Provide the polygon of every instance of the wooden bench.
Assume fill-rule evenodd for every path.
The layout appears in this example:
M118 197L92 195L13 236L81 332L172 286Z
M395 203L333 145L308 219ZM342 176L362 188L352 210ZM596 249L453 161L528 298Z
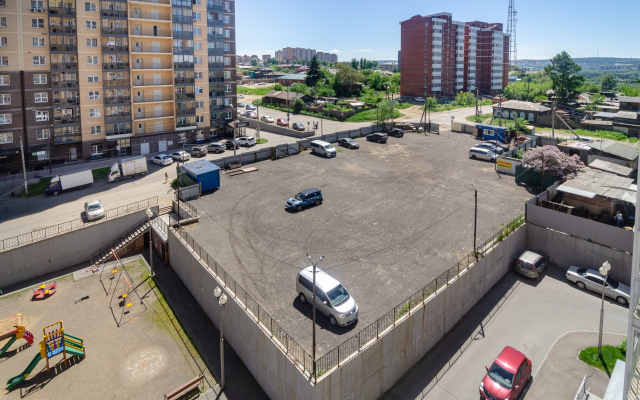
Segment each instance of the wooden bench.
M167 394L165 394L164 399L167 400L172 400L177 399L197 388L203 381L203 375L201 374L197 377L186 383L177 389Z

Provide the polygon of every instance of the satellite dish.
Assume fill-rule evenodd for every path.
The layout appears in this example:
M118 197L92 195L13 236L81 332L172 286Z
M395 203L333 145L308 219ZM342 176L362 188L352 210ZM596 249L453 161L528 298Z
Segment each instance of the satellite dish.
M219 302L221 306L224 306L227 302L227 296L223 294L220 298Z
M219 287L215 287L217 288L214 291L214 295L217 299L218 298L221 296L222 292L220 288Z

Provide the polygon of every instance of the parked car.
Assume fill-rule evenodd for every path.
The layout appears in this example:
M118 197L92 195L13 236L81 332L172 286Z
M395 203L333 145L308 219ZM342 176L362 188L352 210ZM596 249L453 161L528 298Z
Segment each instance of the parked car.
M277 125L281 126L285 126L285 127L289 126L289 123L287 119L283 118L279 118L278 120L277 118Z
M241 94L239 94L238 93L237 98L242 99L245 97Z
M101 200L90 200L92 201L85 202L84 205L85 214L88 221L93 221L105 217L105 211L100 201Z
M294 130L301 131L305 131L305 128L303 124L299 122L295 122L297 123L293 123L292 127Z
M245 104L241 102L238 102L237 105L240 109L241 108L245 107Z
M404 136L404 132L403 130L398 128L396 128L389 130L387 133L387 135L397 137L399 138Z
M517 399L521 395L531 376L532 372L532 365L530 360L521 352L511 347L507 346L502 351L495 360L491 367L486 367L487 373L481 382L479 388L481 399L487 400L506 399Z
M189 154L192 156L204 157L208 152L208 146L204 145L200 146L195 146L189 149Z
M249 104L246 105L246 110L251 111L257 110L256 109L255 105Z
M474 147L470 149L469 153L469 157L472 159L478 159L490 161L495 162L497 159L497 155L492 151L487 149L475 147Z
M235 141L235 146L233 140L228 140L223 142L223 143L226 148L227 149L231 149L231 150L239 148L239 143L237 139Z
M251 81L250 80L249 85L254 85L255 83L255 81Z
M258 83L258 85L266 85L266 83L265 82L262 82Z
M191 156L188 152L184 151L176 151L178 152L171 153L170 156L172 158L175 160L179 161L184 162L190 159L192 157Z
M246 117L247 111L240 111L236 114L240 117Z
M221 143L212 143L207 146L209 152L221 153L225 151L226 147L225 143L223 142Z
M580 137L580 139L582 142L589 143L593 143L593 139L592 138L584 137Z
M340 282L323 271L316 267L315 271L316 295L315 299L316 309L323 313L329 320L332 325L346 326L351 324L357 320L358 316L358 308L357 304ZM299 298L302 303L311 303L313 296L313 267L310 266L300 271L296 279L296 288Z
M274 119L272 117L268 116L263 116L259 119L262 121L268 123L273 123L274 121Z
M256 145L256 140L254 137L250 136L243 136L245 137L240 137L237 139L239 146L242 146L243 145L248 147Z
M475 147L480 148L487 149L497 154L498 155L502 154L504 151L502 148L491 143L482 142L484 143L479 143L475 145Z
M326 157L336 157L337 153L336 149L329 143L324 141L316 140L311 142L310 147L312 152L322 155Z
M345 147L352 149L358 149L359 147L359 143L350 138L342 138L338 140L338 144Z
M510 145L507 143L503 143L496 140L488 140L483 143L488 143L493 144L493 145L503 149L504 151L508 151L510 149Z
M576 283L577 286L582 289L587 289L601 294L603 289L603 279L598 270L579 268L575 266L571 266L567 271L566 278L571 281ZM619 282L607 275L604 295L614 299L621 305L628 305L630 300L630 287Z
M421 97L418 97L414 98L414 101L419 102L424 102L425 100L425 98Z
M547 259L544 255L531 251L526 250L517 260L515 267L516 272L531 278L538 279L543 270L547 267L548 263Z
M164 165L169 165L173 163L173 159L167 155L165 154L160 154L151 158L151 161L156 164L166 166Z
M250 111L246 113L246 118L253 119L257 119L257 113L253 111Z
M369 141L374 141L380 143L386 143L388 139L388 136L384 134L380 133L374 133L366 136L366 140Z
M319 205L323 202L323 197L321 191L315 188L313 189L305 190L297 194L291 198L286 201L286 207L290 209L294 209L297 211L301 211L302 207L306 207L312 205Z

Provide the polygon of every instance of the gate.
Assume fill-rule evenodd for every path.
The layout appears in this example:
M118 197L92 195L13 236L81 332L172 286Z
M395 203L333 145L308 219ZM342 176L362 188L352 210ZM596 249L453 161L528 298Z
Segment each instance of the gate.
M275 158L286 157L286 156L299 154L300 150L297 146L286 144L281 144L283 145L278 145L274 147L275 154Z

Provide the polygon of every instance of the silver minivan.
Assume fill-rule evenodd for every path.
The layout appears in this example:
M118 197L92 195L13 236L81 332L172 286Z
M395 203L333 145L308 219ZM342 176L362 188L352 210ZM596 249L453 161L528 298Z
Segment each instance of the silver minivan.
M545 269L548 264L547 258L543 255L532 251L527 250L517 259L515 269L517 272L528 277L536 279L540 277L541 272Z
M477 159L486 160L490 161L495 162L497 158L497 155L492 151L488 149L478 147L474 147L469 150L469 157L472 159Z
M311 146L312 152L329 157L335 157L337 154L336 149L329 143L324 141L316 140L311 142Z
M332 325L347 326L354 322L358 317L358 307L354 299L349 294L345 288L334 278L316 267L316 308L328 317ZM313 282L313 267L309 266L301 271L297 276L296 281L296 290L302 303L311 303L313 296L312 292Z

